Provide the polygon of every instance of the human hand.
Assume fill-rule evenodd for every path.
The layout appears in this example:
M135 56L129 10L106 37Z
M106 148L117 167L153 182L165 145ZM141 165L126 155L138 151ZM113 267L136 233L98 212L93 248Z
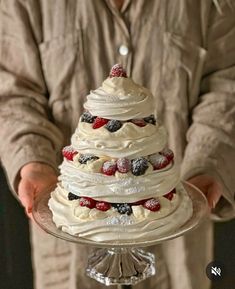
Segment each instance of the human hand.
M222 194L222 186L214 177L207 175L199 175L189 179L188 182L189 182L194 185L202 191L206 197L210 208L211 209L215 208L215 207L219 200Z
M32 162L27 164L21 168L20 175L21 179L18 186L18 195L21 202L25 209L25 211L28 217L32 218L32 209L35 197L44 192L47 188L56 184L57 182L57 176L55 171L53 168L46 164L38 162Z

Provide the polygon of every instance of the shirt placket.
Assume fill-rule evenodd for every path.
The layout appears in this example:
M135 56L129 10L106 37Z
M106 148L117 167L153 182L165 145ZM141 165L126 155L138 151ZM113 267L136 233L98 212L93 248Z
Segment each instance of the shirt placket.
M116 62L122 64L125 69L127 70L127 74L131 77L132 59L133 52L132 49L131 40L131 36L127 26L123 17L123 14L130 4L131 0L125 0L120 12L117 8L114 2L109 0L106 0L107 5L111 11L113 15L114 25L116 26L115 33L116 31L115 40L115 58Z

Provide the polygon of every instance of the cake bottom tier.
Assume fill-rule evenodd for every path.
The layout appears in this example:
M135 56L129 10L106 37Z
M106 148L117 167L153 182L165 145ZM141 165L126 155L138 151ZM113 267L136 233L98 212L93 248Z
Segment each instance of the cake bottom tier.
M169 233L183 225L192 215L192 202L181 183L179 183L176 188L176 193L171 201L163 197L157 197L161 206L160 210L156 212L150 211L141 206L132 206L133 211L131 215L124 214L120 214L113 208L105 212L80 206L79 201L77 200L68 200L68 192L60 185L51 193L51 197L49 201L49 207L53 215L53 220L57 227L63 231L72 235L76 235L86 239L99 242L114 241L119 240L123 241L138 240L151 240L162 234Z

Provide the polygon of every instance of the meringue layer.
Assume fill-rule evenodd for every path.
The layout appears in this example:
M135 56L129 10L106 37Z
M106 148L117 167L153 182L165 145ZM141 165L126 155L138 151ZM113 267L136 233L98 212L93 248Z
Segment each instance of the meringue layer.
M161 196L169 192L175 187L178 182L179 176L179 171L177 167L174 163L164 169L155 171L149 170L144 175L136 176L125 174L125 177L118 176L107 176L100 173L94 173L78 169L75 163L65 160L64 160L60 168L61 172L59 179L66 190L78 196L85 196L93 198L97 200L101 200L109 202L126 203L135 202L139 200L149 198L155 196Z
M124 241L137 240L150 240L167 233L178 227L182 226L192 215L192 204L191 200L181 184L178 184L175 195L172 201L170 201L163 197L158 198L162 208L157 212L152 212L145 209L141 206L133 207L133 214L129 216L125 215L121 215L113 209L103 212L96 209L89 209L80 206L78 201L69 201L67 198L68 191L58 185L49 201L49 206L53 213L53 220L57 226L67 233L98 242L107 241L115 241L119 240Z
M90 92L84 105L84 108L88 110L92 115L110 119L124 120L147 117L152 113L154 105L152 93L148 89L141 86L135 83L132 79L128 78L118 77L114 77L112 78L108 78L103 82L102 86L97 89Z

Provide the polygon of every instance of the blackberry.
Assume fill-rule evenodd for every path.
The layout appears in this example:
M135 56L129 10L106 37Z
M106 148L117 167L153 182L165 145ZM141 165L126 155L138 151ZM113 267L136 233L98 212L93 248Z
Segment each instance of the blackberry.
M82 154L78 157L80 158L78 159L81 164L86 164L88 160L89 161L92 160L96 160L100 158L96 156L91 154Z
M109 120L107 124L105 126L108 131L113 132L117 131L118 130L122 127L122 122L117 120Z
M78 200L79 198L80 197L70 192L68 194L68 200L72 201L73 200Z
M122 203L124 204L119 204L118 208L117 206L117 211L121 214L125 214L130 215L132 213L132 209L131 205L130 205L126 203Z
M139 158L132 160L131 166L131 170L133 175L138 176L143 175L148 168L148 163L147 159L146 159L142 157L140 158Z
M81 118L81 122L92 123L93 123L96 117L91 115L88 111L86 111L82 114Z
M155 125L156 123L156 119L153 114L148 117L145 117L144 120L145 122Z

